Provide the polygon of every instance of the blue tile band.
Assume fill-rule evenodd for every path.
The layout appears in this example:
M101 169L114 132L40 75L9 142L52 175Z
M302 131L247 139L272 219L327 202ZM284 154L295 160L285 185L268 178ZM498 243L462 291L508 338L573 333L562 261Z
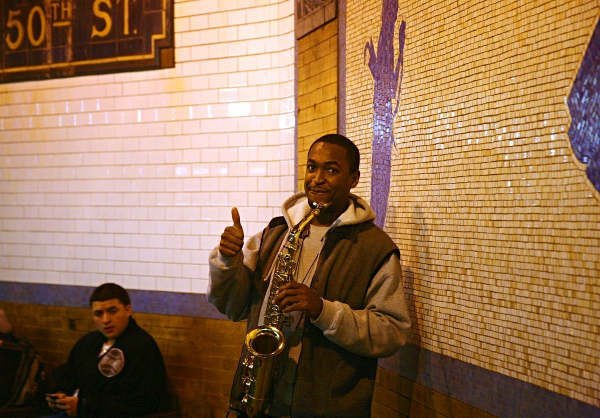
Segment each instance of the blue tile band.
M207 300L205 294L197 294L140 290L128 290L134 312L167 315L175 315L219 319L227 318L218 312ZM71 307L76 308L89 308L89 298L95 287L59 285L6 282L0 282L0 301L30 304Z
M545 389L541 387L446 356L422 348L408 343L395 356L379 360L379 366L442 394L499 417L540 418L600 418L600 409L591 405Z

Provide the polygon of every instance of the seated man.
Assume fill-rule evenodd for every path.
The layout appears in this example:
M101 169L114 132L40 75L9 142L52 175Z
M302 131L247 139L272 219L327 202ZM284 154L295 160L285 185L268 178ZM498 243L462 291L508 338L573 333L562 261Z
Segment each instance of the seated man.
M0 309L0 408L4 407L14 394L14 384L22 353L16 350L3 350L2 348L6 346L5 342L17 343L18 342L12 333L12 328L10 323L6 317L4 310Z
M56 369L53 374L57 393L46 397L49 407L56 412L64 412L71 417L134 417L156 412L159 408L160 400L167 395L165 367L162 356L155 341L148 333L138 326L131 316L132 308L128 292L117 284L105 283L94 290L90 298L90 303L95 323L98 329L82 337L73 348L66 364Z

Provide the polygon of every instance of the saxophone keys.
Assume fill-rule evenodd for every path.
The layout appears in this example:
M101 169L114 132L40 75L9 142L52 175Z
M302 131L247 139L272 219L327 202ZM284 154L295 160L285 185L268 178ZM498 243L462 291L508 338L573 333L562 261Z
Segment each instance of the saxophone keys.
M249 390L251 383L251 378L249 377L243 377L242 380L242 390L246 392Z
M254 362L254 356L248 356L243 360L243 364L246 370L253 368Z

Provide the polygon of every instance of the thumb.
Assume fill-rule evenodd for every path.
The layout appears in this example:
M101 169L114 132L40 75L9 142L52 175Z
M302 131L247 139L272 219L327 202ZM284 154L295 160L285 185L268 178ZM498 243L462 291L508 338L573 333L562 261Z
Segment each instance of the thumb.
M237 208L233 206L232 211L232 218L234 226L234 227L243 231L243 227L242 227L239 213Z

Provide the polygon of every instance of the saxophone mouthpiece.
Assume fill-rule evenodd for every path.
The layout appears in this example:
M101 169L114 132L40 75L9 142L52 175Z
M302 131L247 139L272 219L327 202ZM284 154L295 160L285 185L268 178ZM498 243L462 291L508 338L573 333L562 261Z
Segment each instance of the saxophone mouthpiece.
M331 203L332 202L312 202L311 205L314 208L312 209L317 209L322 210L328 207Z

